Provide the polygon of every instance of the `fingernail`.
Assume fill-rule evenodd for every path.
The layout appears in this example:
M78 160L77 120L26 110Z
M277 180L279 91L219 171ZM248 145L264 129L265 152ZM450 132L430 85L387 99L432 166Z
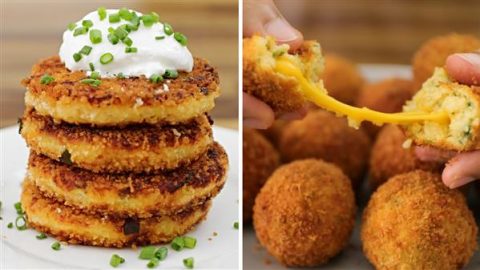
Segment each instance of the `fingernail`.
M458 187L462 186L475 180L475 178L473 177L463 177L465 178L461 178L453 182L448 185L447 183L447 185L450 189L454 189Z
M243 125L244 125L251 128L258 129L267 129L268 127L268 125L264 122L257 119L244 119L243 121Z
M286 42L294 40L298 38L298 33L282 18L276 18L264 24L264 28L267 34L274 36L279 42Z
M480 53L460 53L456 54L461 58L473 65L478 66L480 67Z

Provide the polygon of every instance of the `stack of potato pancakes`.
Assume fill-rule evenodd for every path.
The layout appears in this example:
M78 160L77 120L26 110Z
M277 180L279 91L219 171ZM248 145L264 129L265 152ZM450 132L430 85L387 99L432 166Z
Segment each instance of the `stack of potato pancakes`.
M69 71L56 56L41 61L33 67L31 75L22 82L27 89L25 97L26 109L21 121L20 131L31 150L21 200L29 226L53 236L61 241L78 244L112 247L165 243L191 230L205 218L211 205L211 199L217 195L224 185L228 166L228 159L225 150L213 140L211 120L207 114L214 106L214 100L219 94L219 81L217 71L203 59L195 58L193 71L189 72L171 72L166 76L153 80L143 77L130 77L92 78L84 71Z

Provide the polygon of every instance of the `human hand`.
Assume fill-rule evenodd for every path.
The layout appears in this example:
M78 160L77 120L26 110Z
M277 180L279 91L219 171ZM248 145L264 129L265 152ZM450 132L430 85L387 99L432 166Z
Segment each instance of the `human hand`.
M415 152L420 160L446 162L446 166L442 174L442 180L448 187L453 188L459 187L475 180L480 179L480 150L468 152L460 153L449 151L444 151L430 147L421 146L416 148ZM449 75L462 84L480 86L480 52L476 53L469 53L455 54L448 57L446 61L446 68Z

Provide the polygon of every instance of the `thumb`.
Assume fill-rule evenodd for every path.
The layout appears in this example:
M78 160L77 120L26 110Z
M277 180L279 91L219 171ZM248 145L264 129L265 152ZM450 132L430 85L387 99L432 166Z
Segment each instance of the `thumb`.
M275 37L278 43L284 43L289 44L292 49L298 48L303 43L303 37L301 33L290 25L280 13L272 0L245 0L243 4L243 36L250 36L257 34L265 36L267 35Z
M448 74L454 78L457 81L463 84L472 85L480 85L480 52L474 52L472 53L460 53L451 55L447 58L446 63L446 67Z

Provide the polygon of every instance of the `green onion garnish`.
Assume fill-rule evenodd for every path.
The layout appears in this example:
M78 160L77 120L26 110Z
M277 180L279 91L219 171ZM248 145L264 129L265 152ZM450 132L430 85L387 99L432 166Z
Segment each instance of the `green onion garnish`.
M14 205L14 207L18 215L23 215L24 213L22 207L21 202L16 202Z
M95 71L95 69L94 64L90 62L89 65L91 71Z
M113 33L115 29L113 27L109 27L108 30L109 33Z
M99 72L93 71L92 73L91 71L90 78L95 79L99 79L100 77L100 76Z
M93 26L93 22L90 20L83 20L82 23L83 26L87 28L89 28Z
M73 35L74 36L82 35L87 33L88 31L88 29L82 26L83 27L79 27L74 30Z
M131 30L128 26L128 24L124 24L118 27L124 30L128 33L130 33Z
M126 47L125 49L125 53L136 53L138 51L137 48L133 47Z
M41 77L40 82L42 84L47 85L54 81L55 80L54 77L53 77L48 74L45 74Z
M119 11L119 16L123 19L129 21L131 20L133 15L129 11L127 8L121 8Z
M79 53L85 55L89 55L92 49L92 47L86 45L84 46L83 46L81 50L80 49Z
M154 23L158 22L158 17L155 16L150 14L146 14L141 16L141 20L142 20L144 25L147 27L151 27Z
M138 27L140 24L140 17L138 17L138 15L134 12L132 12L132 19L131 17L130 23L138 29Z
M156 36L155 39L158 40L162 40L166 37L164 36Z
M129 37L125 37L122 41L125 45L130 46L134 43L133 42Z
M57 251L60 250L61 246L59 242L54 242L51 246L52 249Z
M47 235L43 233L39 233L41 234L36 235L36 238L40 240L46 239L47 237Z
M126 30L129 32L133 31L137 31L138 29L138 25L128 24L126 26Z
M70 31L73 31L75 29L76 25L75 23L69 23L67 27Z
M110 260L110 264L112 267L116 267L125 262L125 259L116 254L113 254Z
M174 33L173 29L171 25L167 23L164 23L164 27L163 27L165 34L169 35L169 36L173 34Z
M101 21L105 19L107 14L106 12L106 8L104 7L99 7L97 10L98 15Z
M153 16L158 23L159 19L159 16L156 12L152 11L151 13L150 11L151 16Z
M235 230L236 228L238 231L239 227L239 222L237 221L238 222L234 222L233 226Z
M101 55L100 59L100 63L103 64L107 64L113 61L114 58L112 54L110 53L106 53L102 55Z
M155 253L156 249L154 246L149 246L142 248L139 255L139 258L145 260L149 260L155 257Z
M109 35L108 33L108 37L107 35L109 41L114 45L118 43L119 41L119 39L115 34L111 33Z
M158 259L154 257L155 258L153 258L148 262L147 267L150 268L155 268L159 265L159 261Z
M161 247L159 248L155 251L155 255L154 255L157 259L161 261L165 259L167 257L168 253L168 249L165 247Z
M9 224L8 222L7 228L9 228L9 229L13 228L13 224L11 221Z
M182 46L186 46L187 44L187 37L181 33L179 32L175 32L174 35L175 40L181 44Z
M25 218L22 214L21 216L18 216L15 221L15 227L18 229L16 230L22 231L27 229L27 226Z
M182 237L184 238L184 244L185 248L193 249L196 245L197 240L195 240L197 239L192 237L186 236Z
M182 237L177 237L171 242L171 246L173 250L179 251L183 249L185 245L184 238Z
M96 29L92 29L89 34L91 42L94 44L97 44L101 42L102 40L102 34L100 30Z
M75 62L79 62L82 58L82 55L79 53L74 53L73 56L73 60L74 58Z
M125 78L124 74L120 72L121 73L119 73L115 76L120 79L121 79Z
M110 14L109 17L109 22L112 23L116 23L120 22L120 15L117 13L113 14Z
M153 74L153 76L152 74L150 78L149 78L152 83L158 83L162 81L163 81L163 80L162 76L161 76L157 74Z
M79 82L86 84L88 84L92 86L97 87L101 84L101 80L97 79L89 78L85 78L87 79L83 79Z
M194 267L194 258L192 257L187 258L183 259L183 263L185 267L189 269L193 269Z
M121 27L117 27L113 33L115 33L113 34L119 38L117 39L123 40L126 36L127 38L128 33L125 29Z
M178 72L175 70L171 70L167 69L164 74L163 77L165 78L169 78L173 79L178 77Z

